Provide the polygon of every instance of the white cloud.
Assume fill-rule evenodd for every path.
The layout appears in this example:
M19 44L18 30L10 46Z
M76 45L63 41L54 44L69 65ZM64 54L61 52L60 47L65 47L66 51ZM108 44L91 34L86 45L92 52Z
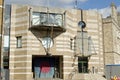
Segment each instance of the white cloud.
M66 4L71 3L74 1L72 0L56 0L62 3L68 3Z
M62 7L66 8L64 7L69 8L67 7L72 8L74 7L75 0L5 0L5 4L6 3L12 4L11 3L17 4L15 3L20 4L24 4L35 5L39 6L37 5L42 6L47 6L47 5L49 1L49 6L56 7ZM85 2L89 0L76 0L80 3L81 2Z
M103 18L105 18L111 15L111 8L109 7L105 7L107 8L97 9L88 9L90 10L97 11L101 14ZM120 4L117 8L117 11L120 12Z
M42 5L40 4L45 5L43 4L47 3L47 0L37 0L39 1L35 0L5 0L5 3L8 4L24 4L37 5Z
M17 4L15 3L20 4L27 4L41 6L49 6L56 7L69 8L73 8L75 5L75 0L5 0L5 3L13 3ZM97 11L101 14L102 14L103 18L104 18L110 15L111 14L111 10L110 7L105 7L107 8L98 9L100 10L96 9L91 9ZM79 4L80 3L86 2L89 0L77 0ZM117 12L118 10L120 13L120 4L117 8ZM48 3L49 1L49 5L47 5Z
M105 18L109 16L110 16L111 12L111 8L110 7L106 7L106 8L99 9L98 11L101 15L102 13L102 17Z
M120 5L117 7L117 11L120 12Z
M87 0L78 0L81 2L85 2L89 0Z
M111 15L111 8L110 7L106 7L106 8L99 9L98 11L101 15L102 13L102 17L105 18ZM120 5L118 6L117 7L117 12L120 12Z
M111 12L111 11L110 7L105 7L107 8L97 9L90 9L88 10L99 12L101 14L103 18L105 18L109 16L110 16Z

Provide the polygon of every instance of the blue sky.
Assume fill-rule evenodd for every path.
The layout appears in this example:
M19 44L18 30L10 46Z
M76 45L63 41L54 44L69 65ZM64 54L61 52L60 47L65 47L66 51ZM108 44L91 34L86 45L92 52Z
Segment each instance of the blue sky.
M101 9L107 7L112 3L110 2L113 2L117 5L115 6L120 6L120 0L87 0L86 2L82 3L79 2L79 7L83 9L96 9L94 8L99 9Z
M117 7L117 9L120 13L120 0L77 0L77 6L77 7L82 9L85 10L95 10L101 13L102 15L103 13L103 17L105 17L109 15L110 15L110 6L111 2L114 2ZM76 0L5 0L5 3L8 4L13 4L11 3L16 4L27 4L31 5L44 6L54 7L69 8L74 8L75 4L75 2Z
M49 6L58 7L64 7L69 8L67 7L73 8L76 0L9 0L5 0L5 3L16 3L23 4L38 5L42 5L42 6L46 5L48 1L49 1ZM77 0L78 7L82 9L92 9L96 8L99 9L104 8L110 5L112 1L113 2L118 6L120 6L120 0Z

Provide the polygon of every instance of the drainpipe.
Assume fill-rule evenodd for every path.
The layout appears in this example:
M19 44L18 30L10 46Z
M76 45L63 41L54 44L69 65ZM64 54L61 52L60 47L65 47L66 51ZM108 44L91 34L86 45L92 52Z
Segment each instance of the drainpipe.
M3 36L3 15L4 17L3 13L4 9L3 11L4 7L4 0L2 2L2 6L1 4L0 8L2 8L1 20L1 24L0 28L1 26L0 37L0 55L1 53L0 57L0 61L1 59L0 64L1 69L3 66L3 62L2 58L3 56L2 51L3 47L2 49Z
M1 12L1 23L0 28L1 26L0 37L0 78L2 78L1 71L2 68L3 70L3 47L2 49L3 44L2 46L3 40L3 20L4 16L3 18L4 14L4 0L0 1L3 3L0 4Z

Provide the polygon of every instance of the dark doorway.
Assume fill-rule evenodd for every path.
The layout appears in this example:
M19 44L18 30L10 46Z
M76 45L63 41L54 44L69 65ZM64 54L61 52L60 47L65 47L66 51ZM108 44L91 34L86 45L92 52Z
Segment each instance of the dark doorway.
M79 73L87 73L88 71L88 57L78 57L78 67Z
M61 68L62 64L62 57L58 56L33 56L32 59L32 70L34 74L34 78L62 78L61 74L62 76L62 70L61 72L62 68L61 70L62 66Z

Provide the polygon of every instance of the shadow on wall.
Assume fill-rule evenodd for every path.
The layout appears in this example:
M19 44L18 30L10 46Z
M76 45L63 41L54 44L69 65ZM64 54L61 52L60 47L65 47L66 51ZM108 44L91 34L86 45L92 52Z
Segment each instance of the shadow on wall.
M37 29L30 29L30 30L37 39L43 38L46 37L51 37L53 39L63 33L64 32L58 31L54 31L54 28L53 30L50 28L45 29L47 30Z

